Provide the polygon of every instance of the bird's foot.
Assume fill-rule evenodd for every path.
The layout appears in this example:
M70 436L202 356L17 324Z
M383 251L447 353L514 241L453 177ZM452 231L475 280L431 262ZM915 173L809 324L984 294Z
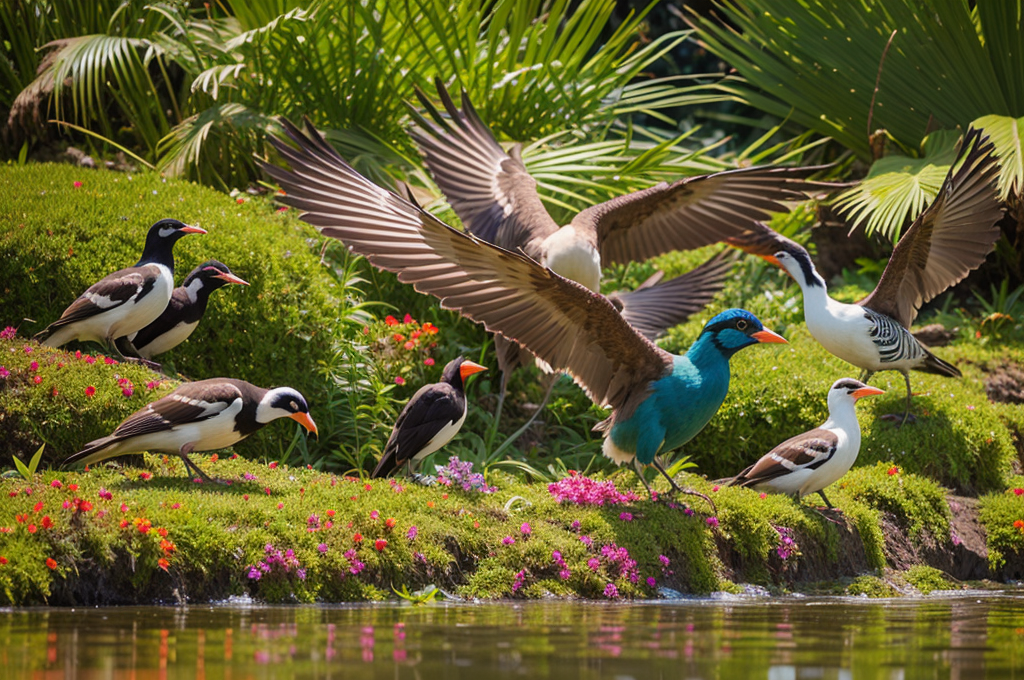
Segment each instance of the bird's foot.
M890 413L879 416L880 420L897 424L898 428L906 424L916 424L917 418L914 414L908 413Z
M695 496L704 500L711 508L712 514L717 515L717 507L713 500L710 497L703 493L690 488L685 489L677 485L673 485L673 488L664 495L673 494L681 494Z
M162 364L144 358L138 357L122 356L121 360L125 363L137 364L150 369L156 372L162 372Z
M832 509L821 507L810 507L811 510L819 515L827 521L841 527L845 527L845 521L840 521L829 516L829 514L827 513L836 514L845 519L845 517L840 509Z

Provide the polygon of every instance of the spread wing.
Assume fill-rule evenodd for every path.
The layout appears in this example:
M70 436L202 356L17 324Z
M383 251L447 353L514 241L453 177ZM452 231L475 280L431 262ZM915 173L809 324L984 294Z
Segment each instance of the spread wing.
M632 292L617 292L608 297L614 302L620 303L622 316L644 336L652 340L662 336L669 328L684 323L693 315L701 311L723 287L733 262L723 251L691 271L667 281L646 282ZM661 275L661 271L651 279Z
M132 267L112 273L90 287L65 310L59 319L49 326L47 331L52 331L63 326L83 320L93 316L119 307L153 287L160 271L154 266L148 265L140 267Z
M203 421L211 418L227 408L237 399L242 398L242 393L236 385L215 379L211 379L183 385L164 397L148 405L128 418L119 425L112 435L119 439L169 430L176 426Z
M698 248L741 234L754 222L765 219L772 213L787 211L781 201L798 201L807 198L804 192L819 191L832 185L807 181L806 177L824 168L820 167L789 168L785 167L753 167L682 179L671 184L664 183L587 208L573 219L572 224L579 232L595 232L603 266L634 261L643 261L666 252Z
M806 251L801 245L778 233L762 222L755 222L742 234L724 239L726 244L739 249L747 253L771 260L775 259L774 254L781 251L793 253L798 250Z
M829 430L817 428L786 440L741 473L729 483L732 485L753 486L801 469L816 469L825 463L835 454L838 444L837 436Z
M523 345L554 368L570 373L595 403L629 411L646 396L650 382L664 376L672 367L672 356L633 330L607 299L517 253L506 251L447 225L394 194L377 186L358 174L311 128L308 137L288 122L282 121L289 136L299 147L298 151L272 137L272 141L291 166L291 172L265 164L264 169L287 191L282 201L305 212L302 219L320 228L324 235L338 238L377 267L396 272L400 280L438 298L443 307L454 310Z
M960 281L981 264L999 239L1000 231L996 224L1004 213L995 188L1000 166L992 154L993 144L977 130L971 128L965 136L958 162L952 166L935 200L914 222L897 244L876 289L858 304L895 319L909 329L921 305Z
M435 181L460 219L470 232L483 239L511 251L521 248L534 259L539 259L537 244L559 228L545 209L536 190L536 182L528 173L516 145L510 155L501 148L488 127L481 121L466 92L462 91L462 111L456 107L442 81L438 79L434 82L448 117L444 117L417 87L416 95L432 121L412 110L417 126L410 134L416 142Z

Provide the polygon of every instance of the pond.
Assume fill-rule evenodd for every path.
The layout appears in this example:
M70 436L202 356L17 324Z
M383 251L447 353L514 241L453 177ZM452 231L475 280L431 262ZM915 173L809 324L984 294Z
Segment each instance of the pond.
M976 593L905 600L872 601L846 598L736 598L600 604L551 602L526 603L269 607L242 603L199 606L0 610L0 675L5 677L156 678L342 677L347 678L610 678L615 680L669 678L863 679L1020 677L1024 667L1024 593Z

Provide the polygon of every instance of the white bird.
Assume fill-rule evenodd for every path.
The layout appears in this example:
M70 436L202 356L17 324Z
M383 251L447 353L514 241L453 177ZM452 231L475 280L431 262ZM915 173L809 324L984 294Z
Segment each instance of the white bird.
M850 470L858 455L861 442L861 432L855 409L855 402L861 398L885 393L848 377L835 381L828 394L829 417L821 426L796 436L780 444L728 482L729 485L752 487L758 490L795 496L799 498L817 492L828 507L832 507L823 490L839 479Z
M148 231L144 249L139 261L133 266L110 274L91 286L64 311L60 318L34 337L47 347L60 347L73 340L98 342L112 352L123 357L114 342L119 338L135 333L159 318L170 301L174 284L174 268L173 247L177 240L190 233L206 234L206 230L172 219L163 219L152 225Z
M125 454L145 451L170 453L180 456L187 468L194 470L203 480L212 481L187 457L190 452L221 449L231 446L277 418L289 417L316 435L317 430L304 397L292 387L280 387L267 390L238 379L214 378L181 385L169 394L143 408L123 421L111 435L88 443L84 449L65 460L64 465L80 464L89 465Z
M911 402L910 370L914 370L959 378L960 370L934 355L908 331L921 305L953 286L982 264L1001 234L996 224L1004 213L994 184L1000 168L992 152L993 146L977 130L969 130L965 138L960 156L949 172L934 202L921 214L899 240L875 290L856 304L845 304L829 297L826 284L804 248L761 224L741 236L725 240L730 244L781 266L799 285L803 294L805 322L810 333L830 353L864 370L860 380L867 382L875 372L895 369L906 377L907 401L901 424L909 418Z

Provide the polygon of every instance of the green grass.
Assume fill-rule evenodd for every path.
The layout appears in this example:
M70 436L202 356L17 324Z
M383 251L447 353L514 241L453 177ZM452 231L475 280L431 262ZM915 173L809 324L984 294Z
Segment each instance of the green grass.
M992 493L981 497L979 507L979 516L986 532L990 568L998 572L1007 564L1008 558L1024 555L1024 493L1017 493L1024 488L1024 477L1017 476L1010 480L1009 488L1001 493Z

